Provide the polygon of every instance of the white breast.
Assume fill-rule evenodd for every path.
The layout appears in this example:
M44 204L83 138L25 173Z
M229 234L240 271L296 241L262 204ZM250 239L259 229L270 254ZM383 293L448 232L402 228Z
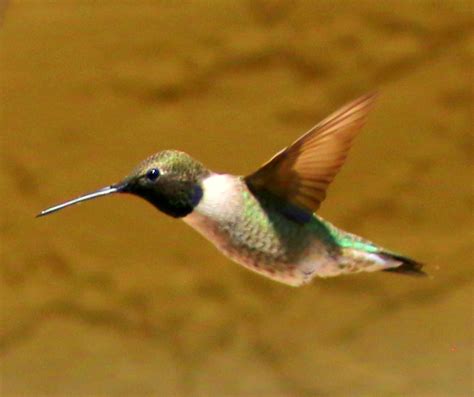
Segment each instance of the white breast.
M184 221L203 235L220 248L223 249L227 242L219 231L219 226L228 223L235 221L235 217L239 214L238 208L242 199L239 186L240 181L237 177L226 174L213 174L202 182L203 196L198 204L194 209L192 213L183 218Z
M202 184L203 192L203 196L194 211L184 219L185 221L197 214L204 216L216 221L223 220L231 220L235 215L235 208L240 204L242 199L240 185L241 181L236 176L225 174L213 174L204 180Z

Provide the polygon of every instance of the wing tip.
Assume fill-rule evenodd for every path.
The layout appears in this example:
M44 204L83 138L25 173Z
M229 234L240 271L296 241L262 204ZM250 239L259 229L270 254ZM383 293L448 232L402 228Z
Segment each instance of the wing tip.
M244 180L250 188L258 189L265 188L297 205L315 212L326 195L326 189L344 163L353 139L362 128L366 121L369 112L372 108L379 94L379 90L373 90L348 103L333 113L300 137L288 147L279 152L252 174L246 176ZM326 148L326 156L321 157L321 151L317 152L320 156L312 160L318 147ZM310 186L301 186L299 179L305 179L310 181ZM338 143L329 147L330 151L328 154L328 144L331 140ZM277 169L280 163L281 172ZM298 181L295 188L294 180ZM287 166L282 168L285 161ZM319 182L317 188L315 182ZM311 179L313 173L315 177Z
M370 91L354 100L353 101L348 103L347 108L350 108L355 107L359 105L362 108L368 108L367 111L371 109L374 105L377 99L380 95L380 91L377 89L373 89L375 90Z
M380 90L378 89L374 89L372 90L367 92L359 97L359 99L366 101L370 101L372 102L376 100L380 95Z

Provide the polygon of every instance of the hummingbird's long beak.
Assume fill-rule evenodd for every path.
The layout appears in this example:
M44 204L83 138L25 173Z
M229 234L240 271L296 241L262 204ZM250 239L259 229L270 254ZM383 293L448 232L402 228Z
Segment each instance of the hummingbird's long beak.
M40 212L36 217L41 217L52 213L60 210L64 208L78 203L114 193L122 191L124 186L121 184L116 184L118 185L113 185L102 188L94 192L86 194L74 199L55 206L51 207Z

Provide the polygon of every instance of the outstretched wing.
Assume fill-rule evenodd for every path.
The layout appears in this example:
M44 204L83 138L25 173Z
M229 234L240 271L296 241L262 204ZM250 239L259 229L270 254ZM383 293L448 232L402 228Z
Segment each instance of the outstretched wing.
M254 173L245 178L246 183L254 190L266 190L298 206L309 210L313 212L317 210L326 196L326 189L340 169L345 161L353 140L364 124L376 97L375 92L361 97L347 104L315 126L291 145L278 153Z

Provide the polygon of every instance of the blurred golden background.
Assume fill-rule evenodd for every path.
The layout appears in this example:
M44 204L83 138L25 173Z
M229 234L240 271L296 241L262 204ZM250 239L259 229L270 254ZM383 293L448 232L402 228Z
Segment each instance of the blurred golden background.
M472 75L474 40L472 1L222 1L82 1L11 1L0 28L1 131L0 330L0 396L431 396L469 396L473 386L473 258ZM332 186L320 214L341 227L427 263L428 280L383 273L317 280L297 290L262 278L227 260L184 223L165 217L143 201L130 197L108 197L39 220L33 217L40 209L121 179L140 159L165 148L183 149L215 170L246 175L340 105L378 87L382 94L345 167Z

